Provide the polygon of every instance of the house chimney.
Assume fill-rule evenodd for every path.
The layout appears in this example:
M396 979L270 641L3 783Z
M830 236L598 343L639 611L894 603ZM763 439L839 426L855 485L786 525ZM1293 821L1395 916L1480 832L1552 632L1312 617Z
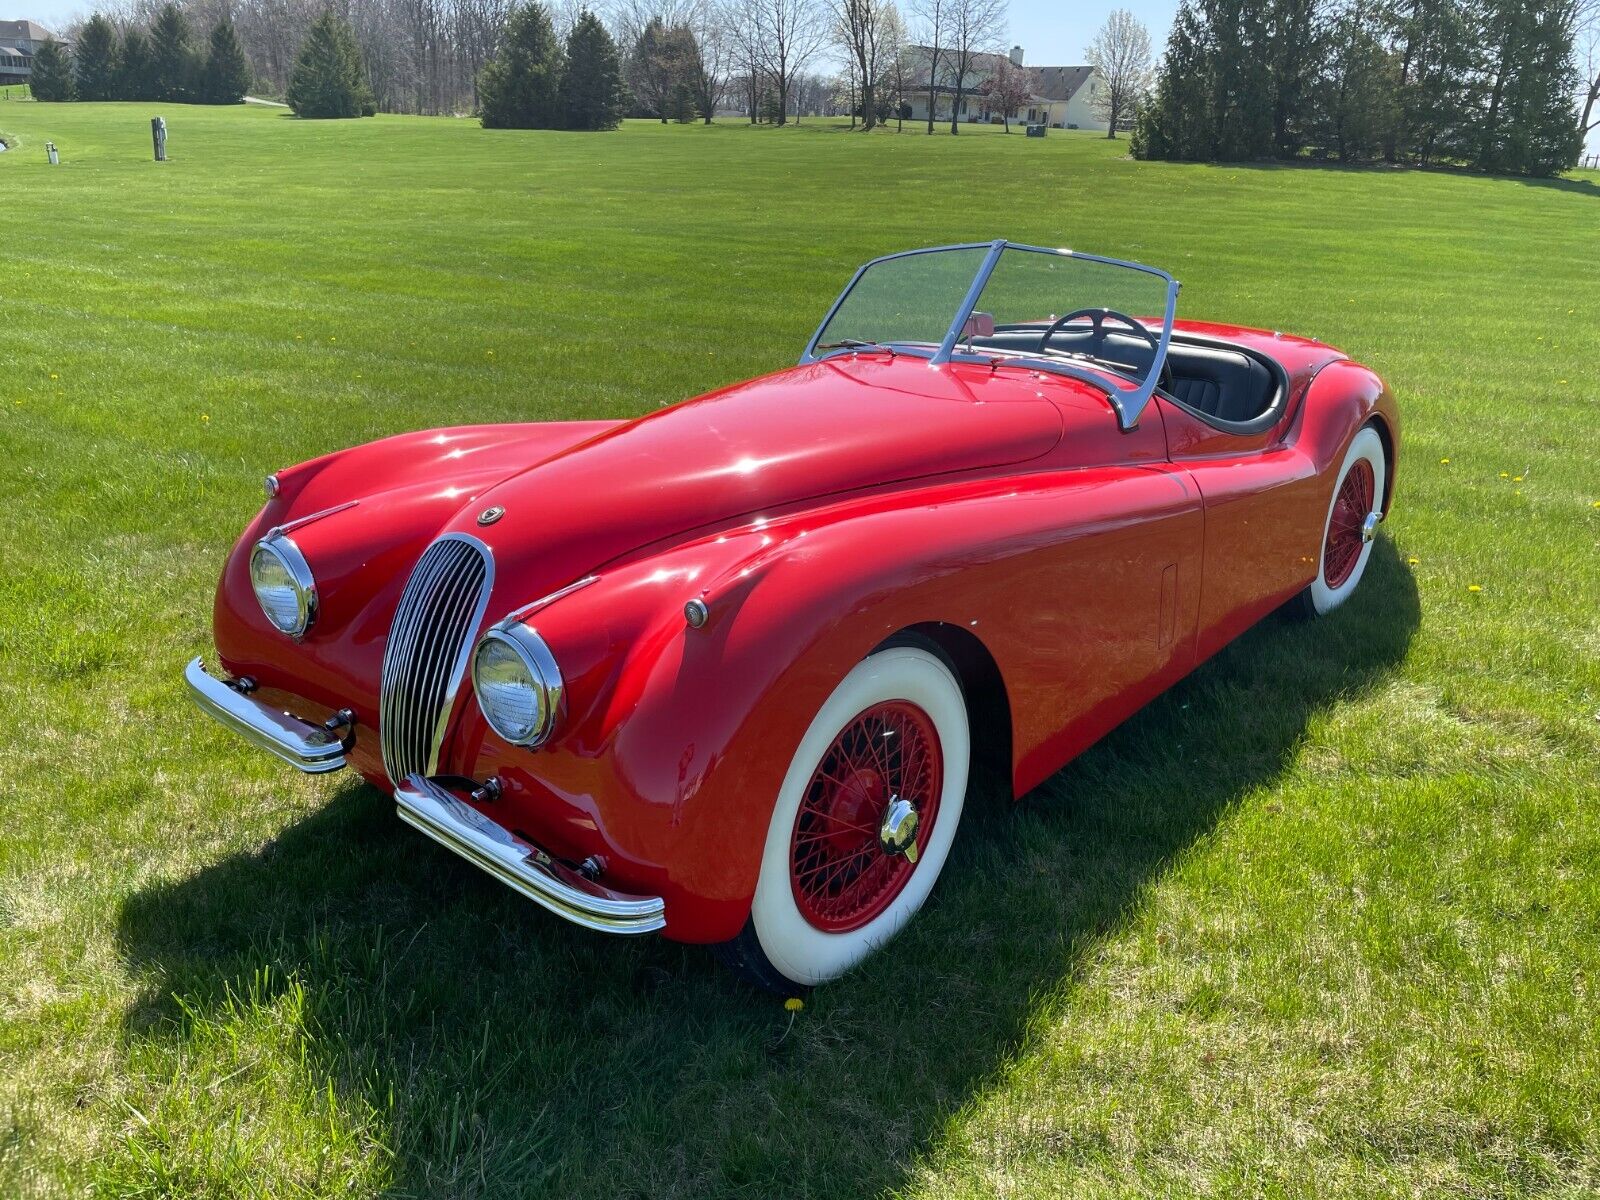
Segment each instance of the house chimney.
M1020 68L1024 65L1024 49L1020 46L1013 46L1010 52L1010 60L1013 66Z

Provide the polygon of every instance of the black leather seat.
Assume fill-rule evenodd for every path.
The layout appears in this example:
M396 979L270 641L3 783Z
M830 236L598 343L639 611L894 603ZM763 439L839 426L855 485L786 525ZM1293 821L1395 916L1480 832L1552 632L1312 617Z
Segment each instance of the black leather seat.
M1169 349L1168 364L1172 373L1171 394L1186 406L1217 420L1238 423L1247 422L1263 414L1272 402L1275 390L1273 375L1264 364L1243 353L1222 349L1173 343Z

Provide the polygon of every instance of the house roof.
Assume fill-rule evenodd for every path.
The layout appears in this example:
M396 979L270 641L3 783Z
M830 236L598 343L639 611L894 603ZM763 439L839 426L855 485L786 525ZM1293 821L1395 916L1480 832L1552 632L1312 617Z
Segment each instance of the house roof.
M1091 65L1049 66L1024 66L1020 69L1026 74L1027 86L1036 101L1070 101L1095 72ZM1009 55L983 52L972 55L971 70L973 75L992 76L1002 61L1009 61ZM932 52L928 46L916 45L909 47L919 59L918 67L924 74ZM954 91L953 86L940 82L932 89L937 92ZM950 51L944 50L941 59L942 69L947 69Z
M1053 101L1066 101L1071 99L1092 75L1094 68L1088 65L1072 66L1046 66L1026 68L1030 88L1038 98Z
M0 40L9 43L15 41L35 41L40 42L54 40L54 35L42 26L30 20L20 20L18 21L0 21Z

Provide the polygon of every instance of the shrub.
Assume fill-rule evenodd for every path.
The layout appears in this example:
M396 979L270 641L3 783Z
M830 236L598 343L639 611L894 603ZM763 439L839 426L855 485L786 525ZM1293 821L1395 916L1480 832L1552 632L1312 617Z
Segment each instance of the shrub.
M65 48L58 42L51 40L40 45L34 55L30 83L33 99L37 101L67 101L73 99L74 89L70 57Z
M150 75L154 99L172 102L189 102L195 98L199 72L199 62L192 45L192 34L188 21L176 6L169 3L160 9L150 28L151 64Z
M141 101L155 99L155 90L152 75L153 69L151 48L148 37L144 31L136 27L128 30L124 37L118 58L115 88L117 99Z
M78 37L73 56L75 94L77 99L89 101L104 101L118 98L116 83L118 48L117 34L113 26L103 15L96 13L85 23Z
M204 102L212 104L239 104L250 87L252 76L249 64L231 21L223 17L214 27L210 35L207 57L201 76L201 97Z
M561 94L567 128L579 130L613 130L619 125L625 103L620 57L617 46L604 26L590 11L584 10L575 22L566 47L566 68L562 78Z
M564 117L560 88L563 70L562 51L557 42L550 16L541 3L531 3L516 9L508 22L498 56L484 68L479 78L480 118L484 128L560 128Z
M326 9L311 26L293 71L285 99L297 116L308 118L349 118L374 115L376 108L351 29L330 9Z

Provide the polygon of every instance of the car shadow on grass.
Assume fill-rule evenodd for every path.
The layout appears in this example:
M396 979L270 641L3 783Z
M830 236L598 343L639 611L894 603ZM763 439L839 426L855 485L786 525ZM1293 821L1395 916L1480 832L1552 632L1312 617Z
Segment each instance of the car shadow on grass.
M734 1194L860 1197L901 1187L959 1108L987 1087L1025 1044L1027 1021L1040 993L1072 980L1137 910L1142 891L1237 802L1283 775L1315 714L1378 685L1401 663L1421 616L1414 579L1387 538L1379 539L1359 594L1333 617L1309 624L1272 617L1023 800L976 804L934 900L898 941L850 977L812 994L801 1014L732 980L704 949L592 935L559 922L401 825L378 790L352 784L262 848L132 896L118 914L119 947L150 987L124 1019L125 1053L151 1083L141 1119L99 1165L111 1190L152 1181L163 1161L192 1179L226 1172L192 1145L197 1125L245 1118L273 1135L234 1151L255 1184L317 1179L317 1191L380 1189L397 1196L702 1196ZM359 1127L341 1156L328 1151L340 1122ZM301 1062L300 1074L271 1069L281 1059Z

